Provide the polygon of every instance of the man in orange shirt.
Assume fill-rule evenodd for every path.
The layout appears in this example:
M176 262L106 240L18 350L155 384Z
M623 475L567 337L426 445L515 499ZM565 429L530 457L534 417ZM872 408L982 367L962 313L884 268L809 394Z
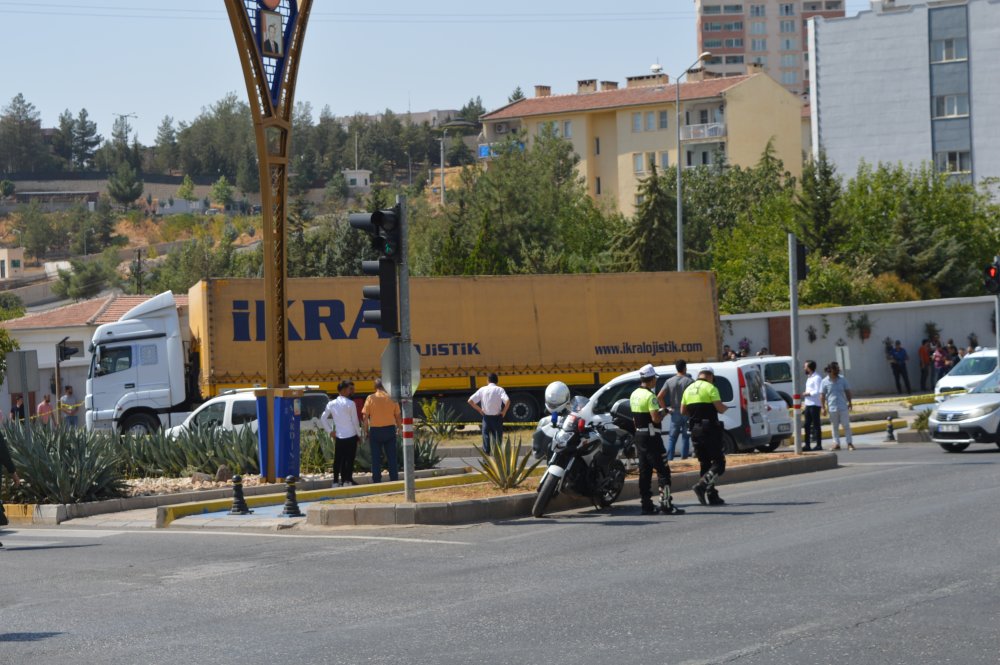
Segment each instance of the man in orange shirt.
M36 411L39 423L46 426L50 425L51 416L53 409L51 402L51 394L45 394L42 402L38 404Z
M401 428L402 423L400 407L385 390L381 378L374 381L375 392L367 397L362 412L363 425L368 434L372 464L372 479L375 484L381 482L381 467L383 449L388 462L388 472L390 481L398 481L397 445L396 447L397 428Z
M932 353L933 351L930 340L925 338L923 339L918 351L920 371L920 389L923 393L927 388L927 383L928 377L932 377L931 388L933 388L933 378L931 373L932 361Z

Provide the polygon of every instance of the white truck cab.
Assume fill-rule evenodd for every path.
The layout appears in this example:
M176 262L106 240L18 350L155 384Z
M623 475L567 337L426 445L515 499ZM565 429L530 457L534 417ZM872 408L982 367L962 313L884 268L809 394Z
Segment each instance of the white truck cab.
M145 433L180 423L188 413L190 401L186 386L185 350L177 308L172 292L166 292L156 296L126 312L118 321L99 326L92 337L92 360L87 382L85 404L87 429Z

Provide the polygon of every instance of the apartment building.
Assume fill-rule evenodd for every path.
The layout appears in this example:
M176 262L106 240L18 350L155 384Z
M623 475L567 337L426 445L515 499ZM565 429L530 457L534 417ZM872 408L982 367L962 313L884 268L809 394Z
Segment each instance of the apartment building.
M810 87L808 78L806 28L809 19L818 16L832 18L845 16L845 0L758 0L743 2L728 0L695 0L699 54L708 50L712 55L705 64L708 71L727 76L747 74L749 65L758 65L795 95L807 95Z
M578 167L592 197L631 215L638 203L637 184L648 175L654 162L659 170L676 165L680 154L683 167L710 165L722 155L727 163L746 166L756 164L769 141L787 169L798 176L802 164L801 101L766 74L722 78L714 77L680 84L679 90L661 72L649 75L629 77L625 88L612 81L579 80L576 94L552 95L550 86L536 86L534 97L523 99L481 116L486 143L480 149L480 157L489 158L489 144L504 140L509 134L523 131L529 140L548 128L571 143L580 160ZM677 144L677 109L675 98L680 93L681 143Z
M954 0L917 2L900 0L872 3L872 9L852 18L810 21L810 65L812 69L811 123L813 151L822 147L841 173L854 174L861 160L915 166L927 161L956 179L980 183L983 179L1000 177L1000 55L1000 0Z

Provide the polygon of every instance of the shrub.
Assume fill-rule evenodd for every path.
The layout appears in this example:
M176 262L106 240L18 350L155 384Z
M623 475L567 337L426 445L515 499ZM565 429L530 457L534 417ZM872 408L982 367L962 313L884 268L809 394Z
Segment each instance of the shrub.
M127 435L121 439L124 472L132 476L164 476L179 477L189 474L191 470L214 474L220 465L225 464L235 473L250 474L259 474L257 434L248 426L236 432L212 427L187 429L175 438L170 438L162 430L150 435Z
M16 500L41 503L77 503L115 498L125 495L125 485L121 470L121 450L112 436L101 433L90 433L82 429L53 427L7 422L1 428L8 442L14 462L23 481L11 494Z
M300 465L302 473L324 473L331 467L334 459L334 440L324 429L302 431L300 443Z
M911 425L914 431L920 432L923 431L929 431L929 418L931 413L931 409L924 409L917 414Z
M481 470L486 476L498 489L505 490L514 489L520 486L529 476L542 460L538 459L529 468L527 464L531 456L530 452L521 457L521 439L514 445L510 436L501 441L496 442L491 447L490 453L486 453L479 445L475 446L481 458Z
M430 398L419 401L423 417L417 424L416 428L417 432L426 431L430 432L440 440L453 438L460 426L457 422L457 414L445 404L438 402L436 398Z

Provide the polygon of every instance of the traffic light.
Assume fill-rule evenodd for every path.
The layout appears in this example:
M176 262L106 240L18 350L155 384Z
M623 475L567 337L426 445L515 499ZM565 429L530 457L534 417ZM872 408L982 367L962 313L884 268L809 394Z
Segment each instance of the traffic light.
M1000 293L1000 260L995 259L993 263L986 266L984 270L985 277L984 282L985 289L992 294L996 294Z
M366 300L378 301L379 309L366 309L363 314L363 320L367 323L377 325L386 333L395 335L400 333L400 324L397 279L397 263L401 261L401 207L397 204L394 208L368 213L352 213L349 217L349 223L354 228L365 231L371 238L373 249L379 253L380 257L378 261L362 261L362 272L367 275L378 276L378 285L363 286L363 295Z
M70 346L60 342L57 346L59 361L62 362L79 353L80 351L79 347Z
M808 271L807 261L806 260L808 251L806 246L800 242L796 242L796 255L797 277L798 281L802 281L807 277Z

